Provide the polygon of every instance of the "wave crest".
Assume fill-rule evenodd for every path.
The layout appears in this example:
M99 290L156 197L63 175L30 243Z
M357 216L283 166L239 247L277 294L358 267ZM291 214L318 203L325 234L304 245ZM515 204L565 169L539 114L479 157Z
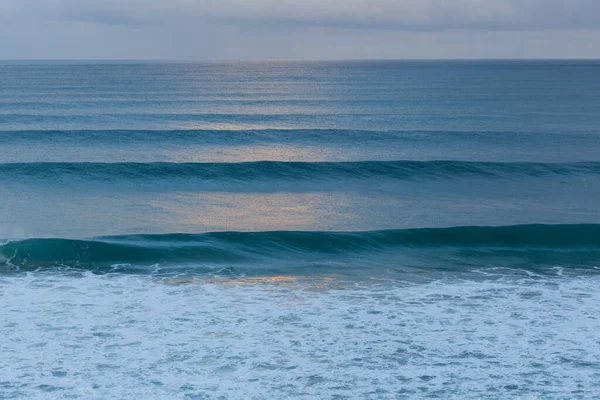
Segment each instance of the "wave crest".
M413 248L421 250L450 248L459 249L503 249L518 250L541 249L567 250L584 249L600 251L600 224L581 224L577 225L524 225L493 227L477 227L473 226L356 232L321 232L299 231L245 232L219 232L199 234L132 235L97 238L89 240L77 240L54 238L29 239L6 243L0 247L0 263L22 266L40 267L62 265L68 266L107 265L118 263L145 265L157 264L206 263L228 264L258 261L298 259L323 255L341 255L361 253L371 254L384 253Z
M88 163L84 162L16 163L0 164L0 175L4 178L74 178L105 181L116 180L149 180L178 178L182 179L255 181L272 179L289 181L300 180L369 179L376 178L409 179L467 177L510 178L530 177L596 175L600 175L600 162L550 163L506 162L438 161L415 161L401 160L397 161L318 162L294 162L266 161L231 163L172 163L166 162L144 163Z

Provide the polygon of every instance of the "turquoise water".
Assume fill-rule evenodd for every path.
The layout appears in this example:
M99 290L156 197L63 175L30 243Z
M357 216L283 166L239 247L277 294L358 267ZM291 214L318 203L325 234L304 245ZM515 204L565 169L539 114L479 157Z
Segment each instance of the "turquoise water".
M600 63L593 61L503 61L441 62L358 61L350 62L190 63L0 62L0 332L5 339L0 344L0 398L196 398L592 398L600 392L600 324L597 319L600 241Z

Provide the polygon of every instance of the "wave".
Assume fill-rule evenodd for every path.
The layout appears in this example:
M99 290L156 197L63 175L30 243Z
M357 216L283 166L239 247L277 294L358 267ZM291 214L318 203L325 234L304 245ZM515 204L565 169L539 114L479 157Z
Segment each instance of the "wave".
M73 266L127 264L145 265L194 263L199 264L231 264L258 261L313 260L325 256L342 256L363 253L371 255L408 251L426 252L430 250L458 249L491 251L495 250L526 251L536 249L546 253L558 250L581 261L581 250L594 255L596 262L600 254L600 224L575 224L571 225L523 225L492 227L465 226L446 228L430 228L353 232L273 231L267 232L221 232L194 234L134 235L104 237L87 240L48 238L30 239L8 242L0 247L0 258L6 265L35 267L52 266Z
M253 129L242 128L238 129L112 129L78 130L0 130L0 139L3 143L34 142L84 143L92 142L104 143L173 142L180 142L200 144L225 144L266 143L326 141L344 143L353 139L370 142L390 141L415 142L430 140L437 142L447 140L466 142L474 140L478 142L483 141L512 144L519 142L545 143L549 141L559 143L568 143L585 141L595 145L598 134L588 133L571 133L565 134L541 132L481 131L425 130L371 130L349 129L300 129L296 128L278 129Z
M550 163L509 162L425 161L403 161L318 162L291 162L267 161L232 163L170 163L166 162L136 163L131 162L119 163L59 162L12 163L0 164L0 179L15 178L31 178L50 179L73 178L103 181L172 179L194 179L214 181L304 180L372 179L376 178L399 179L447 178L464 177L505 178L600 175L600 162Z
M260 143L276 143L322 141L333 141L342 143L350 139L357 139L369 141L393 140L400 138L404 140L416 139L428 133L417 133L410 131L381 131L359 130L325 129L241 129L179 129L167 130L127 129L83 130L0 130L0 140L5 143L37 142L66 143L84 143L133 144L141 142L166 143L181 143L234 145Z
M84 114L80 113L66 114L13 113L9 114L0 114L0 123L21 123L42 122L46 123L59 122L98 122L98 119L132 121L130 120L141 121L180 122L188 121L199 122L233 121L249 123L255 121L262 121L283 122L293 120L336 119L371 118L375 117L388 118L401 116L396 112L392 112L371 114L363 112L329 113L317 114L310 112L288 113L272 113L267 112L250 114L241 112L226 113L210 112L173 112L169 113L147 112L130 112L94 113Z

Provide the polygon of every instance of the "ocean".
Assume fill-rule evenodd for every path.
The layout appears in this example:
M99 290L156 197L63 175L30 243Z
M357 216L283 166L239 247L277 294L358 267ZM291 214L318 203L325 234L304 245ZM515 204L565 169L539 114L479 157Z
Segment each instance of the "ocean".
M553 399L598 398L600 389L600 61L384 61L177 63L128 61L0 62L0 399L451 399Z

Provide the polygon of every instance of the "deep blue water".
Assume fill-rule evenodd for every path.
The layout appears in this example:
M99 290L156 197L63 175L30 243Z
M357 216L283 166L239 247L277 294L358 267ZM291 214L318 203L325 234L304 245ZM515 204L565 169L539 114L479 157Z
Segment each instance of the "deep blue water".
M8 341L0 349L10 355L1 366L14 372L0 386L0 398L47 396L93 398L162 398L169 395L184 398L265 398L321 398L483 397L584 398L600 394L600 363L587 360L600 339L595 315L600 249L600 61L357 61L347 62L162 63L128 62L0 62L0 295L4 337L29 328L42 340L25 334L25 344ZM153 319L184 352L156 360L130 358L143 349L160 353L168 345L150 334ZM229 354L233 338L261 351ZM105 348L83 358L66 350L70 346ZM133 344L133 348L109 361L110 347ZM205 330L210 344L196 345L192 330ZM28 356L37 344L44 355L41 368ZM68 340L55 334L62 328L80 332ZM191 305L190 298L210 304L201 312ZM281 306L293 295L305 298L298 304ZM331 352L327 363L314 361L322 351ZM269 314L283 326L272 331ZM345 334L347 325L357 328L355 336ZM435 335L444 337L448 347L440 347ZM239 317L251 324L235 329ZM265 340L275 341L272 348L257 345ZM255 304L256 309L240 309L240 304ZM94 305L90 295L105 299ZM134 309L118 306L125 299ZM56 303L63 290L71 294ZM121 378L127 387L110 383ZM279 306L298 309L284 313ZM320 337L331 346L317 345ZM332 343L346 343L347 351Z
M209 64L189 63L0 63L0 216L0 232L5 239L36 238L88 239L114 235L275 231L364 232L401 229L538 224L600 224L600 97L600 64L590 61L407 62L367 61L359 62L294 62ZM45 261L73 262L77 252L55 253ZM12 255L12 247L1 250L6 259Z

